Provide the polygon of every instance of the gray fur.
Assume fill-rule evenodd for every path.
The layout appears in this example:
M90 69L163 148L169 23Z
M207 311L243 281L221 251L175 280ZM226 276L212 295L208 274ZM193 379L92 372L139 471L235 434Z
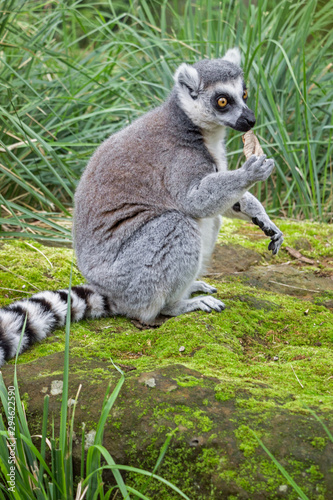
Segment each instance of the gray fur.
M211 85L222 82L223 83L236 79L243 74L242 69L231 62L223 59L219 59L211 60L206 59L197 62L193 66L198 72L204 88L205 89Z
M266 180L274 167L274 160L253 156L236 171L228 171L224 139L226 127L249 131L256 119L243 98L245 86L240 65L240 52L236 49L230 49L223 59L200 61L192 66L182 63L175 74L175 86L166 102L108 139L96 150L83 174L75 195L74 240L78 265L89 284L73 288L71 294L71 310L73 320L117 313L150 324L160 313L173 316L196 310L221 312L225 306L219 299L209 296L190 297L194 292L215 293L216 289L197 279L204 271L210 259L221 224L222 215L252 219L271 239L269 247L276 254L282 242L282 234L270 220L261 204L246 191L256 182ZM0 367L4 360L15 356L22 327L27 318L21 351L34 342L42 339L56 328L64 325L66 319L68 290L52 292L40 292L29 299L16 302L0 310ZM228 99L228 106L223 110L218 107L217 100L220 95Z
M214 292L208 285L194 281L202 272L212 252L221 222L220 215L227 213L232 216L256 218L274 233L274 251L281 243L281 233L270 221L261 204L246 191L256 182L266 180L274 167L274 160L253 156L237 171L226 171L225 151L221 145L222 157L217 159L220 143L226 123L235 128L252 126L251 113L243 99L244 83L240 67L229 60L237 60L237 50L227 52L226 59L200 61L192 66L183 63L175 73L175 86L166 102L108 139L97 149L81 179L75 198L75 248L80 269L90 284L98 291L108 296L113 313L125 315L149 323L161 313L173 316L197 309L221 311L225 305L217 299L204 297L188 298L195 291ZM223 114L211 104L215 94L227 92L234 104ZM218 145L209 140L215 133ZM238 211L231 208L239 202L241 207Z

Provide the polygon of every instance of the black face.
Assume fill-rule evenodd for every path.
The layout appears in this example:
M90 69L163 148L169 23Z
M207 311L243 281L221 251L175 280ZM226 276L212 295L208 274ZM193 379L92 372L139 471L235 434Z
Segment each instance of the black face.
M253 111L246 107L243 111L239 118L237 119L236 124L231 128L233 128L238 131L245 132L249 131L255 124L256 121L255 116Z

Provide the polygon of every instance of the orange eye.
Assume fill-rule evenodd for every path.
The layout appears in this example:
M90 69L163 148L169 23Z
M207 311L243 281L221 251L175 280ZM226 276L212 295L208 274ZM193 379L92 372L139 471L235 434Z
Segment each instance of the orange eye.
M218 106L222 108L224 108L228 103L227 99L224 97L220 97L217 101Z
M243 94L243 98L245 101L248 97L248 92L246 89Z

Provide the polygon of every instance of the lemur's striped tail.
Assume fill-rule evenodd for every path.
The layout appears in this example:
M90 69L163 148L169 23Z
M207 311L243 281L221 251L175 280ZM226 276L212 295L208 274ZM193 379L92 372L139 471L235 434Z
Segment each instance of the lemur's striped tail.
M68 290L62 290L58 291L45 291L35 294L30 298L17 301L5 307L0 309L0 368L5 361L16 356L18 346L25 319L27 317L25 330L20 349L20 353L24 351L30 345L43 339L54 330L65 325L67 313ZM71 321L77 321L89 317L96 318L110 314L107 297L106 297L93 290L89 285L73 286L71 292Z

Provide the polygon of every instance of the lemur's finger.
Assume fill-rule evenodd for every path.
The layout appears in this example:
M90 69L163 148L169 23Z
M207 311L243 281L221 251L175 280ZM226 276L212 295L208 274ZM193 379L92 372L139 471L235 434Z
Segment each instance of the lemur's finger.
M266 160L265 164L267 168L267 171L269 171L269 175L271 175L272 171L274 170L275 164L274 160L270 159L268 160Z
M276 255L278 252L283 242L283 237L281 233L277 239L273 239L273 236L271 242L269 243L268 250L272 251L273 255Z
M264 165L267 160L266 161L267 157L266 155L262 155L258 157L257 156L257 160L254 165L256 167L258 167Z
M258 157L255 155L251 155L247 161L245 162L244 166L248 167L250 166L257 161Z

